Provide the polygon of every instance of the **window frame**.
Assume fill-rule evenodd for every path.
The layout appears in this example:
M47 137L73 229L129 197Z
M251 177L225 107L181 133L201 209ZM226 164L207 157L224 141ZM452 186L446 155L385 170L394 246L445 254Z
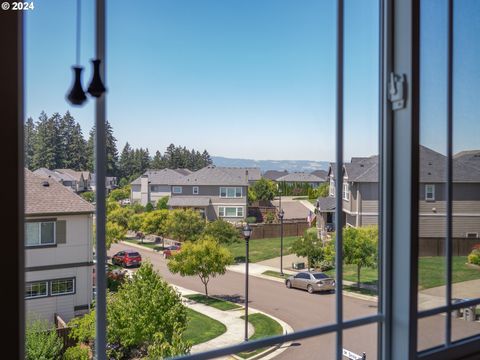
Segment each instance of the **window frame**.
M192 194L195 195L199 195L199 187L197 186L193 186L192 189Z
M350 186L348 182L344 181L342 185L342 199L346 201L349 201L350 199Z
M240 186L222 186L220 187L219 188L219 197L222 198L232 198L230 199L237 198L242 198L243 196L243 188ZM229 190L233 190L233 196L229 196L228 192ZM240 194L241 195L237 196L237 190L240 189Z
M172 194L181 194L183 193L183 189L182 186L172 186ZM175 191L178 190L180 191Z
M432 202L436 201L435 200L435 190L436 192L435 184L425 184L425 201ZM431 197L427 196L431 193ZM431 190L430 192L429 190L429 186Z
M26 221L25 224L25 228L30 225L34 224L38 224L38 229L39 243L37 244L28 244L27 240L28 232L29 231L25 231L25 235L24 244L25 248L36 248L49 247L53 247L57 246L56 231L56 220L52 220L48 220L30 221ZM50 223L54 224L53 225L53 242L46 243L42 243L42 224L48 224Z
M49 284L50 296L54 297L61 296L72 295L76 293L76 281L75 277L68 277L70 278L65 278L53 279L49 281ZM70 292L55 293L53 292L53 288L54 282L58 282L56 281L72 281L72 291Z
M34 281L26 282L25 287L25 295L24 299L27 300L35 299L40 298L44 298L49 296L49 285L48 280L41 280L39 281ZM45 293L44 295L36 296L26 296L27 288L27 286L30 286L36 284L41 284L42 282L45 286Z
M242 206L227 206L223 205L218 207L218 211L219 217L224 218L243 218L244 216L244 207ZM235 214L236 215L232 216L227 215L227 209L235 209ZM239 210L241 210L240 212L243 214L239 215Z

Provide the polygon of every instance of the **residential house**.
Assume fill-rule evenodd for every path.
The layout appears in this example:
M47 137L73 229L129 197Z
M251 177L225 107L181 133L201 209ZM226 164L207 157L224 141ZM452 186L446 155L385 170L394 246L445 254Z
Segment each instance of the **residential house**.
M117 177L108 177L108 176L104 179L106 180L105 185L105 187L108 194L111 190L118 188ZM95 173L91 173L90 188L93 191L95 191L96 187L96 177Z
M328 177L328 171L324 170L314 170L316 171L312 171L311 174L316 176L322 179L323 179L324 182L327 181Z
M26 281L25 298L26 315L53 321L56 313L64 320L68 321L75 316L86 312L90 308L93 294L92 284L93 264L93 215L95 210L93 206L55 180L37 175L25 169L25 277Z
M172 183L171 190L171 196L168 202L169 208L191 208L199 211L207 220L214 220L220 218L232 222L239 222L245 220L247 213L247 196L249 183L253 182L260 178L260 172L249 168L235 168L208 166L186 176L179 178Z
M267 170L263 175L264 178L275 181L276 180L279 178L288 174L288 171L284 170L285 171L271 170Z
M151 169L153 170L148 170L142 175L136 179L131 184L131 201L139 203L144 206L149 203L155 204L160 198L171 195L171 186L173 183L191 173L191 171L187 169L157 169L159 170Z
M293 172L295 173L290 173L280 177L275 180L278 183L284 183L288 186L302 186L306 184L313 188L316 188L326 180L310 173L304 172Z
M44 178L54 180L60 183L64 186L76 192L78 187L77 181L76 177L74 177L68 174L64 174L53 170L50 170L46 168L39 168L34 171L35 174Z
M446 156L421 145L420 150L419 217L419 236L421 240L421 253L427 254L431 253L431 247L436 246L441 253L446 233ZM480 151L457 153L453 160L453 238L456 239L457 253L466 253L475 241L461 242L462 239L478 239L480 232L480 157L476 156ZM379 174L378 155L364 158L353 158L343 166L343 185L341 191L343 207L343 219L345 225L354 227L378 224ZM317 225L321 230L333 219L330 214L335 209L335 202L329 199L334 199L336 195L341 193L335 189L335 164L331 164L328 175L330 180L329 198L319 198L317 202Z
M75 191L78 193L88 191L90 190L91 179L91 175L89 171L78 171L71 169L55 169L54 171L61 174L65 176L69 176L74 179L75 179L76 183L76 187Z

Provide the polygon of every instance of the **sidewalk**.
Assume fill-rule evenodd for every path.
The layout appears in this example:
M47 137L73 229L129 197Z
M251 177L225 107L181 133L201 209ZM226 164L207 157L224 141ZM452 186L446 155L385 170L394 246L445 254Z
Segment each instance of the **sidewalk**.
M184 299L184 304L191 309L203 314L224 324L227 329L225 333L209 341L193 346L191 350L192 354L214 349L238 344L244 341L245 320L240 317L244 315L243 308L224 311L213 307L198 303L188 299ZM290 333L294 331L288 324L279 319L255 309L249 307L249 314L258 313L262 313L277 321L282 327L284 333ZM279 354L289 347L285 344L264 357L264 359L271 358ZM172 285L176 290L180 292L182 296L193 294L199 294L198 292L186 289L178 286ZM253 327L249 322L248 327L248 333L249 337L253 335L254 331ZM234 356L218 357L218 359L237 359Z

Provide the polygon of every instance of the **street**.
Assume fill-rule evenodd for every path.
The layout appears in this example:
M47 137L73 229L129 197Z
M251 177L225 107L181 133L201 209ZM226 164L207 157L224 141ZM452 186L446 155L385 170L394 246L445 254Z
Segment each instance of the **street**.
M288 289L281 283L256 277L250 276L249 306L272 315L286 322L296 331L316 326L331 324L335 319L335 294L309 294L305 291L300 290ZM292 359L333 359L335 355L335 333L296 341L287 350L276 358L281 360ZM362 327L346 330L343 336L343 347L358 354L365 352L368 359L376 359L377 337L377 324L372 324ZM228 271L225 275L211 279L208 286L210 295L224 298L236 302L243 303L244 297L245 275ZM141 254L144 261L148 259L167 282L189 289L204 293L204 288L198 277L183 277L170 273L166 265L166 261L161 254L135 248ZM438 344L443 338L444 318L440 316L435 316L419 322L419 348L431 347ZM374 314L377 310L376 303L347 296L343 296L344 310L344 319L351 319ZM454 320L453 325L453 333L458 336L467 336L480 332L479 323L469 323L462 320ZM118 251L128 249L128 245L120 244L113 244L108 254L110 256Z

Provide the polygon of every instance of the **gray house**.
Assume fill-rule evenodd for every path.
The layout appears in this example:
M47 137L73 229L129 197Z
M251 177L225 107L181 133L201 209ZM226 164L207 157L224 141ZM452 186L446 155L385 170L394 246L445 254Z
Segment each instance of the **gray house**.
M323 178L321 178L313 174L305 172L293 172L295 173L290 173L280 177L275 180L278 183L282 182L288 185L300 185L307 184L314 188L319 186L326 180Z
M187 169L161 169L157 170L153 169L151 170L147 170L143 175L136 179L131 184L131 202L137 202L144 206L148 203L154 204L163 197L171 195L171 185L176 181L191 173L191 171Z
M177 179L171 185L171 196L168 203L170 208L191 208L199 211L207 220L214 220L220 218L232 222L241 222L246 218L247 212L247 197L249 184L260 179L260 170L255 168L235 168L208 166L188 175Z
M421 253L430 253L431 247L436 246L441 253L445 236L446 204L445 189L446 171L446 156L423 146L420 149L419 218L419 236L421 240ZM480 151L470 151L456 154L453 161L453 236L457 249L457 253L464 253L480 236ZM361 226L374 225L378 223L378 204L379 192L378 179L379 175L378 156L362 158L352 158L350 163L345 163L343 169L344 179L341 191L343 206L343 219L346 226L356 227ZM331 214L335 207L335 202L321 197L317 202L317 225L322 231L332 219ZM328 175L330 180L329 198L334 198L341 193L335 187L335 164L331 164ZM461 239L473 239L466 242Z

